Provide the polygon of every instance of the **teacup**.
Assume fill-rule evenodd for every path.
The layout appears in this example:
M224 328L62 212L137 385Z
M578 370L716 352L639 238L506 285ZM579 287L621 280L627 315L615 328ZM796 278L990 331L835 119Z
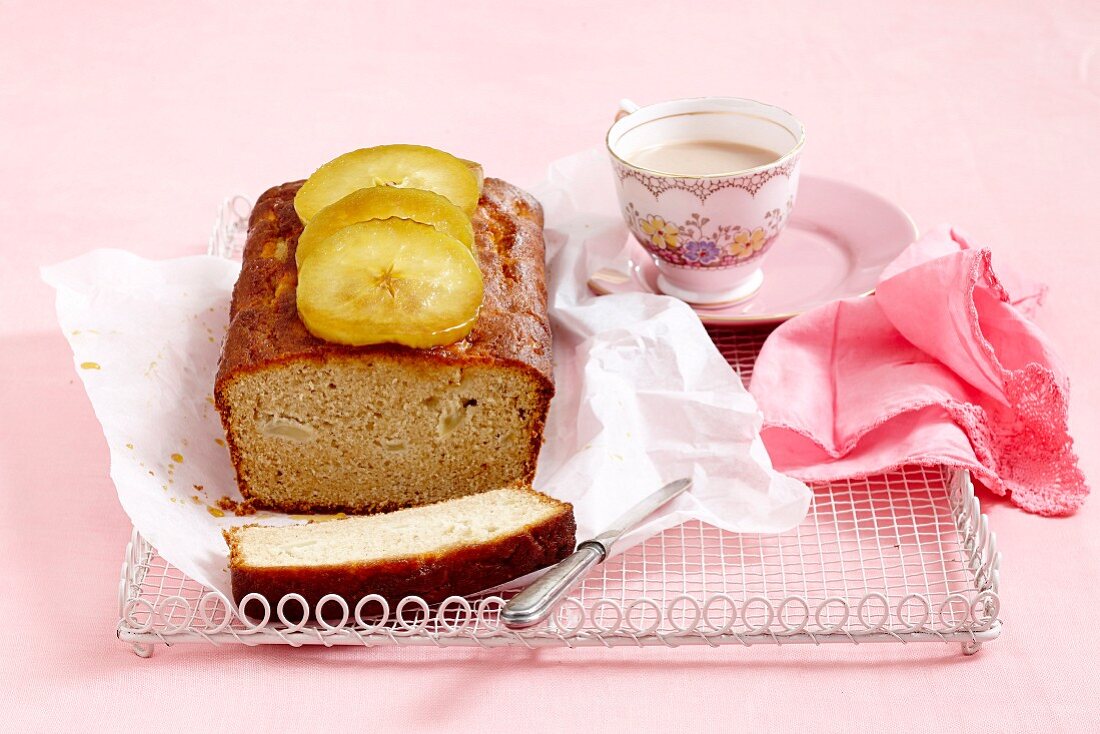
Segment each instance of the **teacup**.
M624 100L623 113L608 131L606 142L611 157L622 212L629 230L653 258L659 272L658 285L662 292L692 303L717 305L743 300L754 294L763 282L762 262L788 219L795 203L804 138L803 126L793 115L777 107L746 99L723 97L707 97L663 102L639 108Z

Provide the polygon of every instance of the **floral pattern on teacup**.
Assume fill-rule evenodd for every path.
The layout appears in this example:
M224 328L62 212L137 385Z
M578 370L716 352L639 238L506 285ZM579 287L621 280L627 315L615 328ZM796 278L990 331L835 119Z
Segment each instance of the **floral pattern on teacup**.
M766 212L763 226L750 227L739 225L714 225L708 217L695 212L685 221L678 224L655 214L641 214L632 202L626 206L624 216L631 231L645 249L665 261L685 268L718 268L740 266L762 256L781 229L793 206L793 198L788 200L785 211L777 208Z
M735 235L732 242L729 246L730 252L737 257L751 257L753 254L762 250L768 239L763 229L758 227L752 230L742 230Z
M697 263L701 265L710 265L718 261L721 257L721 250L716 242L707 240L691 240L686 243L684 247L683 254L684 259L690 263Z
M674 249L679 247L679 232L677 227L659 216L653 215L640 220L640 226L650 245L658 249Z

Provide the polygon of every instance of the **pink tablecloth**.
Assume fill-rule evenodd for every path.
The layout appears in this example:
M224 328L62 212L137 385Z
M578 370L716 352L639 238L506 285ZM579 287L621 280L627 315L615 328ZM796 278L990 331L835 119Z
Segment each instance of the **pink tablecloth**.
M234 722L241 730L334 729L338 720L379 731L500 727L713 730L721 725L772 729L863 730L1096 730L1098 639L1092 627L1100 601L1097 502L1067 520L1042 519L983 495L1003 551L1003 638L968 660L941 646L568 651L308 650L177 647L142 661L114 639L116 575L129 528L107 477L107 451L52 316L52 297L36 268L96 247L118 246L155 258L201 251L215 205L226 192L256 194L271 183L307 174L319 161L359 145L398 141L432 143L484 162L489 173L532 184L550 159L598 143L621 95L645 101L677 96L734 94L776 101L801 115L810 131L804 170L857 181L903 203L922 226L953 221L1053 289L1040 321L1060 348L1074 380L1071 419L1086 474L1100 477L1097 274L1100 269L1100 135L1100 7L1093 2L995 3L848 3L814 11L811 3L547 3L528 11L506 2L450 4L447 11L396 3L346 3L319 9L271 0L247 10L193 2L150 14L145 4L5 3L0 7L0 216L5 223L0 304L0 548L1 688L6 720L46 729L105 726L118 731L171 731Z

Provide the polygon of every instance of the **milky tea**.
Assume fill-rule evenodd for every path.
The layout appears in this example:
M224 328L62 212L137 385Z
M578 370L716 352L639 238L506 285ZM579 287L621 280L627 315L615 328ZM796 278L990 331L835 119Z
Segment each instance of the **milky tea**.
M628 155L629 162L637 167L662 173L692 176L711 176L741 171L771 164L784 155L776 151L743 143L723 140L670 140L634 151Z

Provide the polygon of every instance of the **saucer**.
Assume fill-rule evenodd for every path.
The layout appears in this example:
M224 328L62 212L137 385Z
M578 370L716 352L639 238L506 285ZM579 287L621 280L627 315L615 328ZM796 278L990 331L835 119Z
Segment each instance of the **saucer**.
M804 175L800 182L797 203L787 225L771 247L763 266L764 280L757 292L744 300L714 306L691 304L704 324L756 324L777 323L834 300L871 294L883 269L919 235L913 221L903 209L880 196L849 183L821 177ZM649 254L631 237L625 269L604 268L589 276L589 288L600 295L635 292L662 293L657 284L659 273Z

